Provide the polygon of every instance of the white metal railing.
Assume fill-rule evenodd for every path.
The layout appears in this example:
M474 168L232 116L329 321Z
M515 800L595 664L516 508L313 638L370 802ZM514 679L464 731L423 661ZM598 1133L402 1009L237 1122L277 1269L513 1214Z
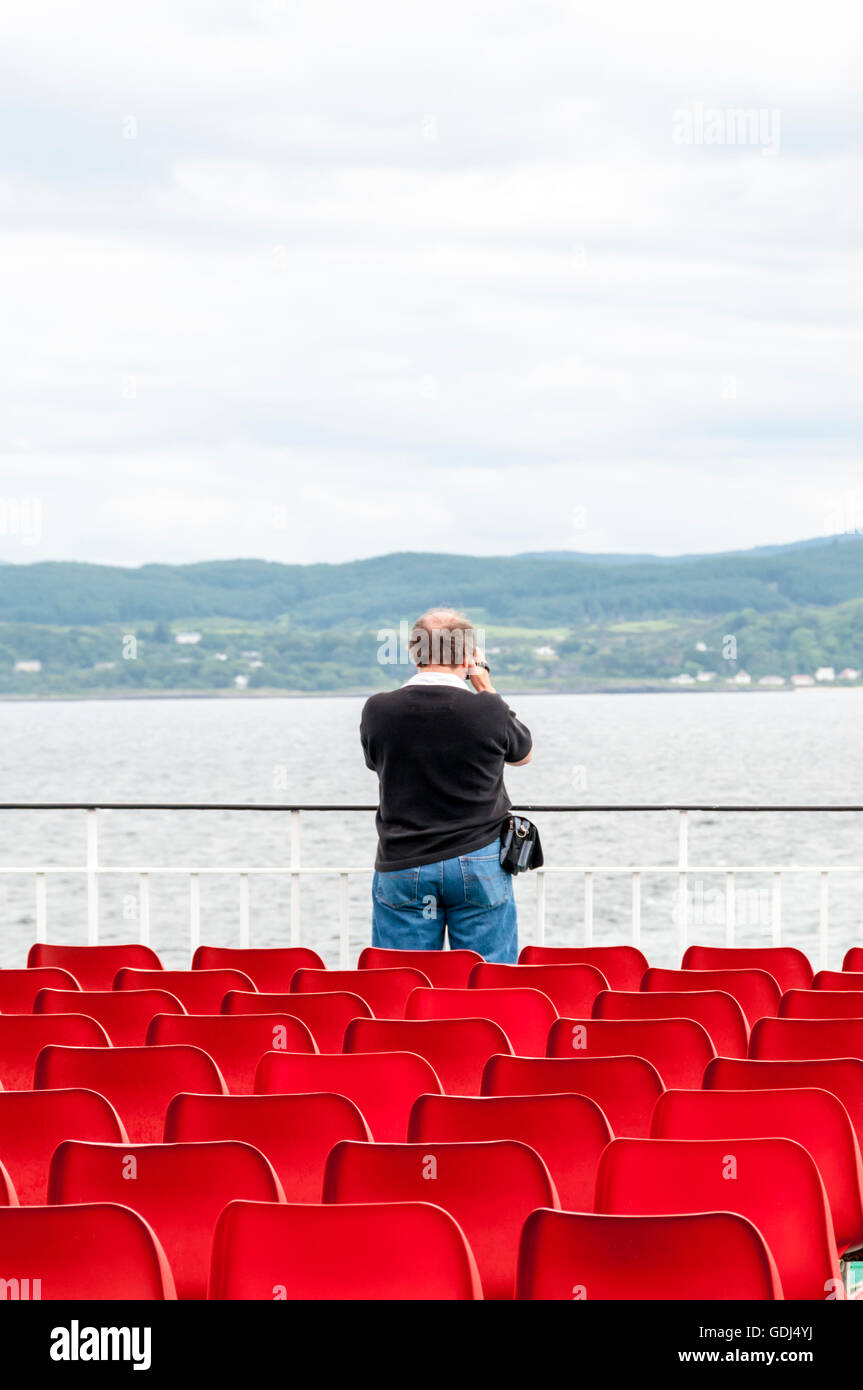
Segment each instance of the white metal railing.
M375 811L374 805L270 805L183 803L0 803L0 811L81 811L86 815L86 859L85 864L0 866L0 877L31 875L35 881L35 924L37 941L48 940L48 876L81 874L86 878L87 942L96 945L99 939L99 881L111 875L137 875L139 941L150 944L150 875L184 876L188 879L190 951L201 943L200 884L203 876L232 874L238 878L239 945L250 945L250 880L256 876L287 876L290 881L290 942L301 945L301 881L307 877L338 877L339 963L349 965L349 876L372 874L371 864L308 866L301 861L301 816L303 812L338 814ZM736 875L769 875L771 879L771 945L781 945L783 932L783 879L789 875L815 875L819 886L818 965L826 964L830 913L830 876L863 873L863 864L692 864L689 857L689 819L691 812L748 813L830 813L863 812L860 806L707 805L581 805L523 806L523 813L555 814L676 812L678 819L676 864L549 864L535 872L536 912L535 941L541 945L546 935L546 883L550 875L581 875L583 885L584 945L594 938L594 875L631 878L631 941L640 944L642 878L657 875L677 877L679 947L681 955L689 940L689 882L697 876L725 876L725 943L733 946L736 932ZM291 819L287 862L271 865L108 865L99 861L99 811L245 812L286 814Z

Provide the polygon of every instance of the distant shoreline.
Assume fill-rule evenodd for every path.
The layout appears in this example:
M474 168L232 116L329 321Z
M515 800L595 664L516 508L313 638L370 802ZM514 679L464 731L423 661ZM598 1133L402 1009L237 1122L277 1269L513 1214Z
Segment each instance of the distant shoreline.
M380 687L334 691L302 691L269 689L233 691L102 691L87 693L0 694L0 703L28 704L37 703L77 703L123 701L322 699L367 698L373 694L384 693ZM503 697L579 695L627 695L648 694L689 695L723 694L744 695L808 694L822 690L850 690L863 688L862 682L824 683L814 687L773 686L763 687L755 685L747 687L706 684L681 687L668 684L585 685L564 689L532 688L528 687L497 690Z

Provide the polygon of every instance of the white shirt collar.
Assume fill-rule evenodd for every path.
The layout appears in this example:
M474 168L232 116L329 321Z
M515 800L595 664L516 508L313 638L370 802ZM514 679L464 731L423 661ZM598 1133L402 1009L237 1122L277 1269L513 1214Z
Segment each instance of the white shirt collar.
M451 674L436 672L418 672L405 683L406 686L432 686L449 685L469 693L472 687L464 680Z

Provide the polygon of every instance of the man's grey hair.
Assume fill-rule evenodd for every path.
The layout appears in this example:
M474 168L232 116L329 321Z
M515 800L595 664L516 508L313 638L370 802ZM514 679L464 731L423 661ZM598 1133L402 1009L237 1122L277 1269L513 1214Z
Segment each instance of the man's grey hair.
M409 651L414 664L420 668L431 664L457 667L463 665L474 656L476 649L476 635L470 620L462 613L452 608L440 607L429 610L414 623L410 636Z

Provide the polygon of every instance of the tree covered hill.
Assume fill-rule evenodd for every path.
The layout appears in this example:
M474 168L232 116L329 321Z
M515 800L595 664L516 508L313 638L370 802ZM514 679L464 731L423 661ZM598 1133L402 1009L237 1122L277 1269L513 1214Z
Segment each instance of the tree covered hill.
M863 536L846 536L818 542L733 553L675 558L590 556L568 553L491 557L401 553L341 564L292 565L245 559L181 565L146 565L139 568L108 567L72 561L0 566L0 623L79 625L220 617L268 622L286 616L299 627L360 626L410 618L434 602L453 603L492 624L534 626L719 614L744 609L776 614L799 605L831 606L863 595Z

